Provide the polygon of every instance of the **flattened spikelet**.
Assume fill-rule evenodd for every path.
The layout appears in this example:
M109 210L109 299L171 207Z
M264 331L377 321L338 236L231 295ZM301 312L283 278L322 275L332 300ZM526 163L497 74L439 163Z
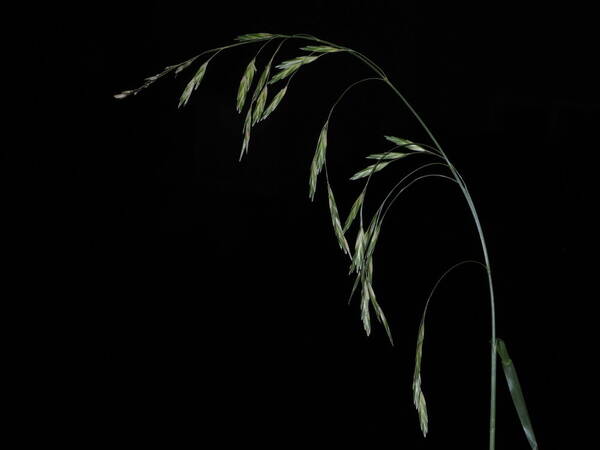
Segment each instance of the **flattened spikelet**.
M389 340L392 346L394 346L393 336L392 338L391 330L384 313L382 309L376 300L374 292L372 293L371 301L378 319L383 325Z
M256 41L268 39L275 37L277 37L275 35L268 33L249 33L251 34L247 34L241 35L235 38L235 40L240 41Z
M335 52L344 51L344 49L328 46L306 46L301 48L301 50L318 53L331 53Z
M341 249L347 254L350 255L350 251L349 246L343 232L335 199L331 187L327 182L329 206L334 231Z
M393 152L389 152L385 153L377 154L372 154L366 157L367 159L386 160L395 160L403 158L407 156L408 155L407 153Z
M248 152L248 149L251 131L252 122L252 118L253 112L251 105L246 115L243 130L243 134L244 136L242 148L240 155L240 161L244 154Z
M366 249L365 258L369 259L372 257L377 241L380 232L381 224L377 216L375 216L368 230L369 241Z
M367 281L365 276L363 275L362 279L362 283L361 306L360 304L361 312L361 319L367 336L369 336L371 332L370 315L370 296L369 285Z
M312 201L316 190L317 179L320 172L324 164L327 144L328 120L323 127L320 133L317 145L317 147L311 166L309 184L309 196Z
M287 61L285 61L276 66L279 69L285 69L290 67L299 66L310 63L316 60L320 56L301 56Z
M262 90L256 102L252 122L252 127L259 121L262 116L266 102L268 94L268 89L266 85Z
M237 95L237 105L236 105L238 113L241 113L246 99L247 94L251 86L256 70L255 62L255 58L253 58L248 65L241 79Z
M201 66L186 86L182 94L179 102L178 107L185 106L193 92L198 87L202 80L205 74L207 65L208 65L208 61Z
M148 87L156 81L162 77L173 71L177 74L186 68L190 65L195 61L197 57L193 57L185 62L165 67L163 71L158 74L145 78L145 81L143 85L135 89L122 91L122 92L112 96L116 99L123 99L131 95L136 95L140 91Z
M351 180L357 180L368 176L372 173L378 172L379 171L386 167L391 161L387 161L383 162L380 162L369 166L361 170L353 175L350 179Z
M298 66L292 66L285 69L281 70L276 74L271 79L268 84L272 84L276 83L276 82L286 78L295 72L300 68L299 64Z
M126 90L112 96L116 99L123 99L133 94L134 95L137 93L133 90Z
M426 150L422 147L416 144L409 140L392 136L384 136L386 140L390 141L396 145L403 147L403 148L415 151L425 152Z
M188 67L194 62L196 58L192 58L192 59L178 65L173 66L171 67L175 67L175 75L176 75Z
M276 66L278 69L282 69L269 81L269 84L273 84L281 80L286 78L291 75L295 72L302 66L310 63L318 59L320 55L316 56L303 56L282 62L282 63Z
M261 119L262 120L266 119L277 107L285 95L285 94L287 90L287 86L286 86L279 91L273 99L270 104L266 109Z
M363 266L365 246L365 241L368 240L368 237L364 230L361 226L357 235L355 243L355 249L350 270L350 274L356 270L359 274Z
M267 80L270 73L271 65L267 64L264 69L258 81L253 94L252 99L252 104L257 99L266 83Z
M428 417L425 397L421 388L421 367L422 353L424 338L424 320L422 320L419 329L417 341L415 363L415 368L413 378L413 401L418 413L420 426L424 436L426 436L428 429Z
M363 190L354 203L347 218L343 228L343 232L346 233L356 217L359 211L364 199L365 191Z

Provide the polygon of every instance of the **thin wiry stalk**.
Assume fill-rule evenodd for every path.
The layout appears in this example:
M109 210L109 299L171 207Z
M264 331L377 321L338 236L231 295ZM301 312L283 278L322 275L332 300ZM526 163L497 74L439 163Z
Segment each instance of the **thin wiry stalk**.
M446 163L428 163L420 166L410 172L401 179L390 191L387 195L383 202L382 202L374 216L373 220L375 221L379 220L380 215L383 208L386 202L393 192L398 187L413 175L418 172L428 167L437 166L446 166ZM358 281L360 277L357 276L350 295L348 299L348 304L350 304L357 286ZM362 224L360 228L362 229Z
M430 301L437 289L439 285L447 275L455 269L463 265L470 263L478 264L487 270L487 268L484 264L479 261L475 260L464 260L455 264L445 271L438 279L434 285L427 298L422 316L422 321L425 319L428 308Z
M366 181L365 185L363 189L363 196L366 196L366 192L370 182L373 175L376 171L378 165L383 159L383 158L375 164L371 172ZM385 156L396 150L403 147L407 146L412 144L406 144L403 146L395 146L384 153ZM363 209L364 201L360 209L360 217L361 225L363 222ZM421 153L410 153L413 154L429 154L436 155L431 152L423 152ZM406 179L406 177L401 179L399 183L396 186L403 182L402 181ZM409 175L413 173L412 171Z
M329 122L336 107L349 91L355 87L363 83L370 81L385 81L379 77L370 77L368 78L364 78L353 83L348 86L340 95L333 104L330 109L327 118L327 122ZM329 179L327 163L325 158L324 169L325 167L325 172L327 183L330 183ZM362 215L361 217L361 225L362 223ZM349 256L351 257L351 253ZM361 210L362 212L362 205Z
M430 178L440 178L449 180L453 182L457 181L453 178L445 175L433 173L435 174L431 174L423 175L414 179L401 189L400 190L389 203L386 208L380 220L383 221L391 206L405 190L418 181L423 179Z
M495 450L496 412L497 364L495 304L492 275L488 252L485 238L477 211L472 200L470 193L465 183L458 173L429 129L424 123L421 118L392 83L387 80L387 82L390 86L397 94L421 124L441 153L446 160L467 202L476 225L487 271L490 299L491 321L491 350L490 357L491 361L490 388L490 411L489 434L489 450Z
M388 200L397 188L403 184L407 179L415 173L428 167L434 166L438 166L447 167L447 163L428 163L423 165L422 165L410 172L396 183L392 189L388 193L379 207L378 212L382 210Z
M478 261L472 260L466 260L455 264L445 271L438 279L434 285L426 301L419 327L416 350L415 367L413 377L413 393L414 403L419 415L420 423L423 434L426 435L428 428L428 417L426 403L424 394L422 390L422 380L421 373L424 338L425 322L427 312L430 301L442 280L453 270L465 264L470 263L478 264L487 269L485 265Z

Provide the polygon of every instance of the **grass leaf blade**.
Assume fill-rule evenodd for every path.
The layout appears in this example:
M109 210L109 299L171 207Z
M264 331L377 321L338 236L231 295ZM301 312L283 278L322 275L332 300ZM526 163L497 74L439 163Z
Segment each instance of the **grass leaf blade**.
M517 374L515 367L509 355L505 344L502 339L497 339L497 352L501 359L502 365L511 396L519 417L523 430L532 449L537 450L538 446L530 419L525 401Z

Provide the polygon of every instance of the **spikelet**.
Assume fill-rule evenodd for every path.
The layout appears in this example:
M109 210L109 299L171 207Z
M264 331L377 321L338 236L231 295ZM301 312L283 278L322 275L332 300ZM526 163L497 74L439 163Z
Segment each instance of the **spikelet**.
M241 79L238 91L237 98L237 103L236 105L238 113L241 113L249 90L251 86L256 70L255 62L255 58L253 58L248 65Z
M421 367L422 353L424 338L424 320L422 320L419 329L416 349L415 366L413 381L413 401L418 413L420 425L423 435L426 436L428 431L428 419L427 408L425 398L421 388Z
M357 180L368 176L372 173L374 173L379 171L386 167L391 161L386 161L384 162L379 162L375 164L369 166L361 170L353 175L350 179L351 180Z
M343 228L344 234L350 227L357 215L363 202L365 194L365 191L363 190L354 203L347 218Z
M347 254L350 255L350 251L349 246L342 230L340 219L333 192L329 183L327 183L330 213L334 230L336 236L341 249Z
M259 120L265 120L277 107L285 95L287 90L287 86L283 88L275 95L275 96L269 105L264 112L261 119Z
M241 35L235 38L235 40L243 42L248 41L257 41L269 39L276 37L277 36L269 33L249 33L251 34L247 34Z
M178 107L185 106L187 103L193 92L200 84L205 74L207 65L208 65L208 61L201 66L186 86L180 98L179 102Z
M309 188L309 195L311 200L313 201L316 190L317 179L319 174L323 167L325 160L327 144L328 120L323 127L320 133L315 154L312 162L310 171Z

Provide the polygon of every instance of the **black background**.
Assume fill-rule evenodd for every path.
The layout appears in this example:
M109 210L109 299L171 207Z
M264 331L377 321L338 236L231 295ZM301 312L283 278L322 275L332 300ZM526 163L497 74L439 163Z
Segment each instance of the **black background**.
M445 268L463 259L482 259L475 227L458 189L445 181L424 182L397 202L384 225L375 259L375 287L397 343L391 348L379 324L368 339L363 332L357 300L346 305L352 282L332 231L322 179L313 204L308 199L308 171L319 132L331 104L348 84L370 73L349 55L335 53L301 70L275 114L254 129L248 157L238 163L243 119L234 109L240 75L258 47L249 46L225 52L211 62L204 80L186 108L177 110L178 97L193 71L166 78L136 97L117 102L111 96L176 62L250 32L308 33L359 50L379 64L425 120L470 187L486 233L496 287L498 332L506 341L518 369L541 449L573 446L581 426L575 403L588 389L578 369L577 349L588 337L582 318L590 295L583 283L588 255L593 176L589 160L597 151L592 135L598 119L599 104L593 69L597 40L589 11L537 8L526 10L501 3L440 9L415 2L206 3L169 1L71 7L38 16L43 31L34 40L39 72L57 83L35 94L33 116L40 126L24 137L29 178L8 184L18 211L32 212L35 219L18 225L25 241L37 239L24 258L47 301L28 303L28 311L46 325L42 339L32 338L40 366L30 382L40 389L42 417L66 417L47 432L84 447L96 444L227 447L241 444L283 449L300 443L314 447L363 443L374 449L391 446L483 448L487 443L489 388L489 304L485 273L474 265L459 269L441 285L428 315L422 378L430 412L430 434L423 440L412 403L411 384L418 321L428 292ZM343 218L362 186L347 179L365 164L364 156L387 149L384 133L429 143L426 135L395 96L382 85L371 84L355 89L339 106L330 125L328 166ZM497 448L527 448L501 372L499 372ZM383 170L366 199L368 217L397 178L418 161ZM281 58L294 57L302 41L286 43ZM28 149L43 141L43 156Z

